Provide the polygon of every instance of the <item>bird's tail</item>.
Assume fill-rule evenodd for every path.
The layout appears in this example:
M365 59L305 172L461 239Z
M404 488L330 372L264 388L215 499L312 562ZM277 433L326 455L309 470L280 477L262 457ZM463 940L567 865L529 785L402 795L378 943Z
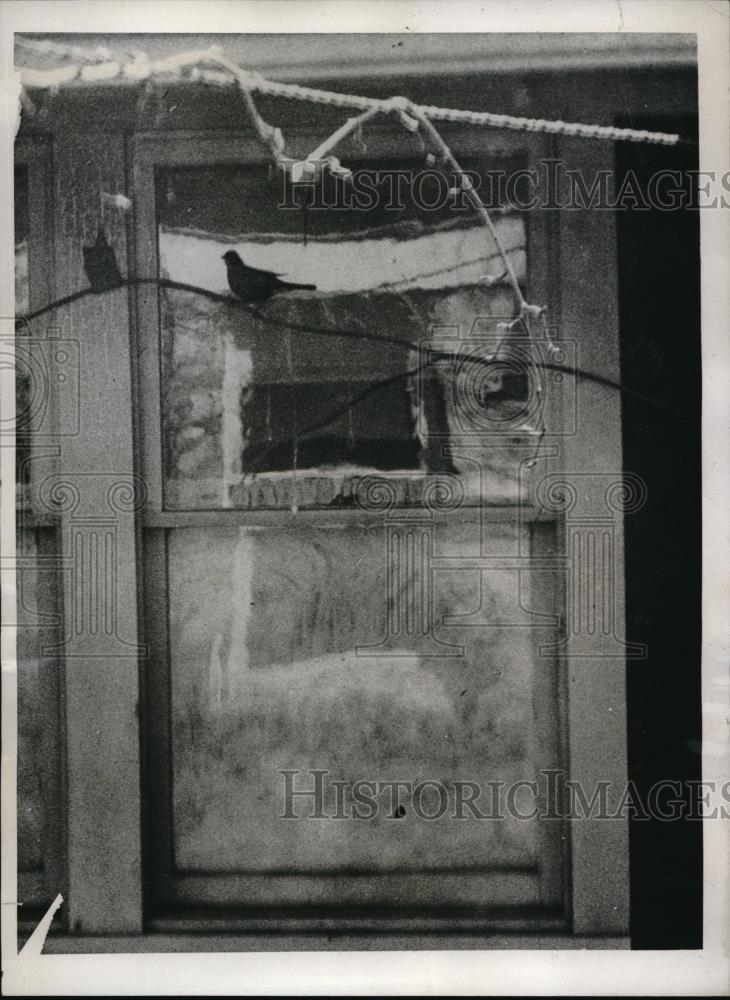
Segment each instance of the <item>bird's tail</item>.
M302 290L313 291L317 290L317 286L313 284L305 284L282 281L281 284L283 287L289 290Z

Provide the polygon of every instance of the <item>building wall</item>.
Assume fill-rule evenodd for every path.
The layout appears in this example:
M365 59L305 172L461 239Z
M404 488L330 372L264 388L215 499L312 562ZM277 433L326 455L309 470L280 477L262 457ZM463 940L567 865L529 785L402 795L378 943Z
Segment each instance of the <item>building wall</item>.
M180 690L171 729L181 777L174 804L183 867L206 869L229 848L233 865L245 849L247 829L229 786L241 764L274 730L287 732L272 751L282 765L315 766L323 748L305 741L329 727L347 770L374 765L366 750L373 734L386 725L379 762L407 768L423 762L421 743L486 730L491 735L475 768L497 753L508 777L520 776L531 736L525 736L534 703L525 666L532 655L521 632L471 633L467 668L475 683L456 684L447 664L380 662L364 676L351 650L370 639L365 623L378 616L358 595L379 590L378 580L356 585L342 566L364 554L363 529L342 522L336 533L328 526L251 532L245 526L207 531L182 524L169 548ZM141 821L150 791L139 784L140 678L136 640L151 641L137 616L144 547L134 509L113 511L117 562L115 642L100 654L98 639L74 625L72 601L65 600L66 848L70 930L84 932L137 932L142 928ZM52 152L52 239L47 248L54 296L85 287L81 247L94 243L99 223L98 190L132 193L137 137L236 131L243 122L237 95L172 84L165 91L116 88L37 95L37 116L23 123L20 137L28 147L49 140ZM81 533L87 541L98 527L78 524L79 512L95 516L103 505L99 476L140 474L143 406L135 387L146 361L139 353L139 293L86 298L54 318L64 338L78 339L81 351L80 433L63 442L61 462L38 456L34 490L49 476L69 471L83 492L81 509L60 514L58 537L63 548ZM675 114L693 108L695 78L685 64L650 74L624 66L557 73L534 69L529 60L496 77L469 56L469 75L444 79L420 68L418 76L348 79L348 90L385 96L404 92L417 101L610 124L618 113ZM619 379L618 297L615 222L611 213L553 212L541 221L542 257L527 279L532 299L548 305L560 339L576 342L580 367L612 380ZM568 695L562 736L571 776L589 782L598 774L620 786L625 777L625 708L622 659L581 659L578 650L562 667ZM624 823L599 831L587 822L573 828L570 867L559 876L574 888L571 922L576 933L625 933L627 916L627 849ZM577 433L561 438L555 470L572 475L621 476L621 403L615 391L579 381L576 388ZM569 165L589 172L613 167L613 150L609 144L539 138L526 141L531 158L564 156ZM147 251L139 245L140 226L110 212L106 225L123 273L129 273ZM343 847L358 863L377 866L386 860L418 857L418 843L376 848L356 834ZM519 867L542 850L527 827L518 827L493 848ZM463 615L473 611L473 594L461 578L444 583L441 611ZM482 603L494 610L514 599L517 575L483 579ZM289 131L302 126L302 106L260 100L263 117ZM325 136L342 116L330 109L313 108L303 125L312 135ZM515 546L520 531L516 515L488 532L495 545ZM444 549L468 557L464 526L451 526ZM195 643L218 614L220 642L196 651ZM617 522L615 574L622 609L622 528ZM313 835L302 856L311 863L322 856L323 840ZM250 563L254 549L260 570L254 580L240 580L240 563ZM463 767L466 759L449 742L449 763L439 758L438 768ZM245 595L264 608L245 620L237 606ZM261 681L261 649L281 649ZM270 607L283 591L289 594L285 615L271 615ZM344 594L356 619L341 622ZM560 545L566 524L556 522L554 545ZM239 839L214 840L233 825ZM311 142L300 134L295 143L304 154ZM292 844L280 843L281 856L291 855ZM486 130L485 147L500 137ZM261 842L264 861L272 844Z

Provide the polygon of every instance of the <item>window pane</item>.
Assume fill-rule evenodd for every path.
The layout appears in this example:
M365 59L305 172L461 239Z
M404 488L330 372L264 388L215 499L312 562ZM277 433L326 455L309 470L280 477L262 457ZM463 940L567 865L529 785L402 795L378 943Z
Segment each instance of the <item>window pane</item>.
M329 178L307 208L300 189L286 188L280 175L266 166L234 167L159 170L156 177L160 278L228 296L226 300L163 284L160 294L162 350L162 424L164 504L169 509L268 506L273 502L264 484L277 483L275 506L318 506L329 501L324 482L369 471L409 472L462 471L431 439L450 431L455 420L449 375L422 354L434 338L434 327L470 326L476 319L512 317L514 306L495 248L471 210L454 210L451 203L427 212L422 204L435 198L425 184L414 201L406 184L397 209L384 179L368 211L336 203L348 193ZM497 226L519 278L525 279L525 221L518 213L498 213ZM316 290L284 289L259 301L261 275L241 270L242 266L281 274L284 281L316 286ZM487 409L524 394L524 387L504 381L502 394L484 401ZM232 285L246 301L243 308L231 290L224 255L233 250L245 264L232 263ZM393 166L418 171L423 161Z
M19 900L27 905L48 904L60 887L45 884L49 874L57 878L57 838L59 833L58 766L60 748L58 726L59 670L58 647L60 636L58 609L58 567L54 558L55 532L52 528L20 528L17 533L17 601L18 729L18 834Z
M469 813L454 821L454 782L478 782L482 812L489 810L486 782L534 780L549 762L539 729L555 728L554 663L534 656L534 618L526 609L547 611L529 573L510 570L478 571L439 569L428 580L419 568L420 545L435 543L438 554L461 558L474 552L476 524L442 524L434 538L432 524L401 534L401 556L396 564L386 559L386 528L348 526L298 529L176 529L168 533L169 611L174 869L181 877L367 873L374 878L357 880L357 890L340 883L336 892L357 893L359 900L393 902L379 873L423 874L410 901L490 901L481 882L452 881L458 873L499 873L512 880L507 903L539 902L538 878L559 859L545 850L537 821L509 816L498 822L482 822ZM353 820L354 782L437 781L450 795L448 813L436 823L415 816L407 795L404 821L393 819L387 792L377 793L377 816ZM312 770L328 770L323 810L329 818L338 810L332 781L350 782L340 807L349 819L284 819L286 770L294 771L296 789L313 788ZM484 553L502 559L517 551L518 533L513 525L492 525ZM260 887L261 900L296 900L298 886L270 881ZM419 609L432 585L436 628L428 635ZM439 809L438 792L431 787L423 796L421 812L432 813ZM236 901L234 883L216 889L216 902ZM308 888L329 903L350 897L327 896L326 880ZM292 810L301 818L313 812L312 800L299 798ZM259 891L254 883L245 883L249 903ZM194 883L205 898L207 882ZM394 609L402 618L397 635ZM517 807L529 813L527 799Z

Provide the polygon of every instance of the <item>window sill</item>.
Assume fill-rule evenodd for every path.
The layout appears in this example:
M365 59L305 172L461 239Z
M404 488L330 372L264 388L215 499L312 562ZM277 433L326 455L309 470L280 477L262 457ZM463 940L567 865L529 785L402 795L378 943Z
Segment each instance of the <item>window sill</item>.
M459 466L450 471L382 471L364 468L326 469L304 469L297 472L268 472L246 477L240 481L226 485L219 480L203 481L172 480L167 483L165 491L165 508L168 512L221 509L251 510L342 509L349 508L374 511L385 511L396 508L421 508L435 512L454 510L461 506L508 506L523 503L527 498L531 478L527 464L534 456L538 434L526 432L502 442L487 455L482 447L472 458L459 458Z
M439 934L322 934L243 934L151 932L136 936L93 936L49 935L42 950L46 954L72 954L226 952L353 951L536 950L626 950L631 948L629 936L582 936L538 930L534 933L508 933L498 932Z

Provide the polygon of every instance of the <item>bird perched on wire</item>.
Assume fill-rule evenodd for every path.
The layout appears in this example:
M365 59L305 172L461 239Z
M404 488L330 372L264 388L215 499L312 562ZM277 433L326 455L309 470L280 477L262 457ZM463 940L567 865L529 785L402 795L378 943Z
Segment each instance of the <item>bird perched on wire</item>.
M305 290L312 291L316 290L316 286L312 284L302 284L285 281L276 273L247 266L236 251L230 249L222 257L226 264L228 283L231 290L237 298L246 303L257 303L265 301L272 295L293 290Z

